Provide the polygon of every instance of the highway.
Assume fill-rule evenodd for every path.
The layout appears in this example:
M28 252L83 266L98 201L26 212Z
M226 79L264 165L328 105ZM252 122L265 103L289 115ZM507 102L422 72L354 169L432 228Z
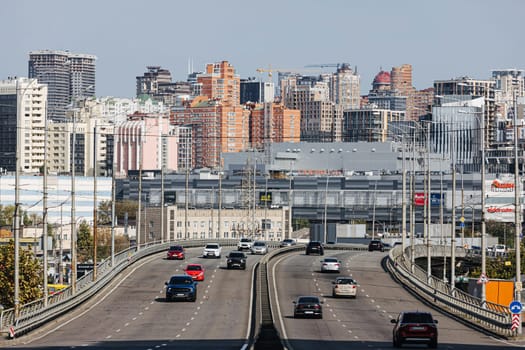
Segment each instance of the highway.
M224 246L221 259L205 259L200 256L202 248L188 249L186 259L181 261L163 259L166 253L157 254L125 271L119 279L87 305L54 323L18 340L26 343L15 347L25 349L69 349L73 348L120 349L241 349L247 337L250 313L251 270L260 257L248 254L248 265L246 270L227 270L225 255L233 248ZM164 284L172 274L184 273L182 270L187 263L202 263L205 268L205 281L199 282L197 302L180 301L166 302Z
M91 301L57 320L25 336L12 341L12 347L19 349L70 349L75 348L98 349L241 349L246 342L250 313L251 270L260 257L249 255L247 270L226 270L224 257L233 247L223 247L223 257L219 259L205 259L201 257L202 248L188 249L186 261L169 261L164 259L165 253L157 254L142 260L129 268ZM439 349L498 349L515 347L510 344L473 330L421 303L393 280L381 267L381 260L387 253L360 251L335 251L327 250L325 256L337 256L343 263L342 275L350 275L360 283L357 299L335 299L331 297L331 282L337 274L320 273L320 256L306 256L303 251L279 256L270 263L270 282L275 324L289 350L328 349L392 349L391 320L402 310L430 310L439 322ZM203 264L206 269L206 279L198 285L198 297L196 302L165 302L164 297L164 282L173 274L182 273L182 268L189 262ZM306 294L320 295L323 299L324 319L293 319L293 302L296 296Z
M379 349L392 348L392 325L389 320L396 317L400 311L411 310L420 310L431 311L438 321L439 339L438 349L500 349L514 346L478 332L434 310L416 299L386 273L381 266L381 260L387 253L360 251L354 252L325 250L325 256L337 256L342 262L343 268L340 274L320 273L320 261L323 257L297 253L280 257L271 264L272 276L270 280L276 287L272 296L272 305L280 305L273 308L274 322L282 338L286 339L288 350L329 349ZM293 319L293 301L298 295L318 295L323 301L323 319ZM357 299L332 298L332 281L339 275L352 276L359 284ZM407 348L426 348L426 345L406 345Z

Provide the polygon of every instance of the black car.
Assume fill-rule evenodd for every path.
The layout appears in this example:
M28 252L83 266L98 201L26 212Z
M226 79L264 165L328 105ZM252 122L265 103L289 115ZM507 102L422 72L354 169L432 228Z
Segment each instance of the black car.
M306 247L306 255L315 254L324 255L324 248L321 242L317 241L310 241Z
M227 257L227 268L230 269L235 268L246 269L246 263L247 257L244 252L236 251L231 251Z
M393 331L393 346L397 348L402 346L404 343L419 344L426 344L430 348L437 348L438 340L437 320L434 320L430 312L425 312L415 311L413 312L401 312L396 319L392 319L391 322L395 324Z
M173 275L168 282L165 282L166 288L166 301L170 301L176 299L181 299L190 301L195 302L197 297L197 283L193 280L192 276L184 275Z
M384 252L384 245L382 241L380 240L371 240L369 243L368 247L368 251L373 251L378 250L382 252Z
M322 319L322 301L316 296L299 296L294 302L294 318L305 317L316 317Z

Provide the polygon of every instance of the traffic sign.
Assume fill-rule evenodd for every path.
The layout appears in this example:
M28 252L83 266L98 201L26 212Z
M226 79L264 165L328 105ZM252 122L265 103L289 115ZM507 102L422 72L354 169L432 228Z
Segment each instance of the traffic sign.
M461 217L459 218L461 219L459 219L461 223L464 223L465 219L463 216Z
M463 228L465 227L465 223L464 222L460 222L460 227Z
M517 313L514 313L512 316L512 323L511 330L513 331L517 329L520 325L521 321L520 323L521 314Z
M515 300L510 303L509 308L511 312L511 313L515 314L519 314L522 312L523 308L523 306L521 302Z

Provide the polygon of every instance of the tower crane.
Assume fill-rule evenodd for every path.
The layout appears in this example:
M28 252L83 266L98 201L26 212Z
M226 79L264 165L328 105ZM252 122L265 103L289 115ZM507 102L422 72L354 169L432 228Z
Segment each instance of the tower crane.
M314 67L319 68L332 67L339 68L345 65L350 66L350 64L348 63L325 63L321 64L312 64L304 66L306 67Z
M270 66L267 68L257 68L256 71L260 73L264 73L267 72L268 74L269 80L272 80L272 77L274 72L283 73L299 73L303 72L312 71L313 70L302 69L296 70L298 69L289 69L277 68L273 68Z

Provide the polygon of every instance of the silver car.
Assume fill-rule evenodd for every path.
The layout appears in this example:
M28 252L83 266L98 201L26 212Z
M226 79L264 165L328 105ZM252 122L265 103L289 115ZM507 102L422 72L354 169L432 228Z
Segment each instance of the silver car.
M251 249L251 253L254 254L265 254L268 252L268 248L266 243L262 241L255 241L252 245Z
M357 293L358 285L356 281L350 277L339 277L334 281L332 281L333 286L332 295L333 297L346 296L356 298Z
M339 260L335 257L327 257L322 260L321 261L321 272L340 272L341 265L341 261Z

